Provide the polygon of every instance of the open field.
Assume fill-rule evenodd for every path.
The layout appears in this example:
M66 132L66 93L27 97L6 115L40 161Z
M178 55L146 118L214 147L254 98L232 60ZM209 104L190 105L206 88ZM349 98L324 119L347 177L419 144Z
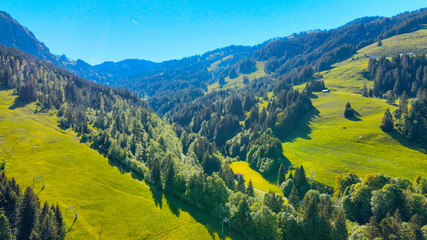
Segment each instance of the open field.
M314 173L314 180L333 186L336 174L353 170L360 176L372 172L383 172L394 177L404 177L412 180L418 175L425 175L427 171L427 151L425 146L420 146L395 132L388 134L383 132L379 127L385 111L389 107L391 111L396 107L386 104L384 100L373 98L365 98L361 96L362 88L365 82L371 87L372 82L365 79L362 74L368 67L368 59L363 54L374 54L390 56L400 53L415 52L427 53L427 30L423 27L414 32L393 37L382 41L383 47L377 47L376 43L362 49L352 58L334 65L332 69L320 73L323 77L326 87L330 88L332 93L315 93L316 97L312 99L313 104L316 109L312 111L300 122L299 127L295 134L287 138L283 145L285 156L295 165L303 164L308 176ZM343 117L346 102L350 102L352 106L361 116L356 120L348 120ZM305 84L295 87L301 89L306 85Z
M260 190L265 192L269 192L271 190L276 193L282 196L283 196L283 192L281 190L279 186L265 179L261 174L254 170L250 168L249 164L246 162L239 161L229 164L232 169L234 173L238 173L243 174L245 180L245 184L249 184L249 180L252 180L253 187Z
M249 74L239 74L238 78L231 79L227 76L225 79L226 84L221 87L224 89L235 88L239 88L244 86L243 81L244 76L248 77L249 81L258 78L265 76L264 68L265 64L265 62L256 62L256 66L257 70ZM208 92L211 92L212 90L216 90L220 89L219 83L217 82L216 82L208 86Z
M217 231L220 231L219 221L209 215L205 214L191 206L182 203L170 197L152 198L159 194L153 194L144 182L136 180L129 174L123 174L116 167L109 164L108 160L86 145L80 143L74 133L67 131L63 131L57 126L55 117L48 114L34 114L34 104L12 110L8 108L13 104L15 96L11 95L11 91L0 91L0 160L7 160L6 171L8 177L14 177L23 188L33 185L33 178L40 175L44 176L45 189L40 192L41 184L35 184L35 191L41 200L59 204L65 213L65 207L75 205L78 213L78 218L68 234L68 239L218 239ZM74 216L74 212L66 212L67 228L71 226Z

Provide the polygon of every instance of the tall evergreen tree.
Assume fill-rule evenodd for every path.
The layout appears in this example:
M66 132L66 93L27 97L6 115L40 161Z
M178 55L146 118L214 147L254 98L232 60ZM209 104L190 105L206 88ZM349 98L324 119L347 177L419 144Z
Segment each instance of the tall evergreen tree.
M279 168L277 176L277 182L279 186L286 180L286 170L284 164L282 163Z
M345 107L344 116L346 118L353 118L354 116L354 111L349 102L348 101Z
M348 237L348 232L346 226L346 219L343 211L342 210L338 210L337 213L333 228L333 239L338 240L346 240Z
M11 240L12 238L12 233L9 222L7 218L4 214L5 213L1 212L0 217L0 239L5 240Z
M408 97L406 91L403 91L402 95L400 96L399 107L399 108L401 112L401 114L407 114L408 112Z
M222 165L218 173L219 177L221 177L224 181L224 182L229 189L234 190L235 186L234 173L232 169L230 167L228 162L227 162L223 164Z
M151 181L155 188L160 189L162 189L161 175L159 163L156 161L155 161L151 170Z
M389 109L387 109L382 120L381 126L380 127L384 132L388 132L393 130L394 126L394 123L393 118L391 114Z
M362 94L363 97L369 97L369 94L366 82L365 83L363 87Z
M387 92L387 99L386 101L387 103L392 105L395 104L396 96L395 97L395 92L390 90L390 91Z
M300 200L298 191L295 185L292 188L292 190L289 196L289 203L295 207L296 208L298 207L299 203Z
M250 179L248 186L246 190L246 194L251 197L254 197L254 190L253 185L251 180Z
M173 159L169 158L167 169L167 172L165 178L165 184L164 188L167 192L172 193L175 191L174 187L175 173L175 165Z
M245 193L245 187L244 180L243 176L239 176L238 178L238 182L237 185L236 190L241 192L244 193Z
M22 201L19 208L19 212L17 224L17 240L28 240L36 224L38 216L40 203L37 197L29 186L25 191Z

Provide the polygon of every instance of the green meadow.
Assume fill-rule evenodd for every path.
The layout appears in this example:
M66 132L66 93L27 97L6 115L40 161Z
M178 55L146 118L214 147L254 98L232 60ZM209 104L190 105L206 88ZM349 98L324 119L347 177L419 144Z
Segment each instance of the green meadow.
M208 86L208 92L210 92L214 90L225 89L239 88L244 87L243 80L244 76L248 77L249 81L258 78L265 76L264 68L265 64L265 62L256 61L256 70L253 72L249 74L239 74L238 78L231 79L227 76L225 79L226 84L221 87L220 87L218 82L216 82Z
M230 166L234 173L238 173L243 174L246 186L249 182L251 180L254 188L258 189L265 192L269 192L270 190L282 196L283 196L283 193L278 185L272 182L265 179L260 173L255 170L252 169L247 162L237 161L230 164Z
M15 98L11 91L2 90L0 94L0 160L6 161L6 172L9 177L14 177L23 188L34 185L35 191L41 200L59 204L65 215L68 232L67 239L219 239L218 233L221 229L217 219L173 198L152 193L144 181L138 181L129 174L121 173L118 168L109 164L108 160L86 145L81 143L73 132L61 130L57 125L55 115L51 113L34 114L35 105L31 104L24 107L10 109ZM65 211L66 207L76 206L78 217L74 224L75 215L74 211ZM41 190L42 185L40 181L33 181L34 177L43 175L45 188Z
M297 131L283 142L284 154L293 164L298 165L303 164L307 174L314 176L315 180L333 186L336 175L343 172L354 171L360 176L373 172L382 172L395 177L404 177L412 180L418 175L425 175L427 171L427 162L426 147L410 141L396 132L388 134L383 132L379 127L385 111L389 107L391 111L396 107L386 103L383 99L361 97L362 87L366 82L369 87L373 83L365 79L362 73L367 69L368 59L363 55L368 54L391 56L396 54L413 52L418 53L427 53L427 29L422 25L417 31L382 40L382 47L378 47L376 43L362 49L350 59L334 65L332 69L319 73L332 93L315 93L312 101L315 108L299 124ZM357 120L349 120L343 117L345 105L348 101L360 115ZM304 88L305 84L295 87L299 89Z

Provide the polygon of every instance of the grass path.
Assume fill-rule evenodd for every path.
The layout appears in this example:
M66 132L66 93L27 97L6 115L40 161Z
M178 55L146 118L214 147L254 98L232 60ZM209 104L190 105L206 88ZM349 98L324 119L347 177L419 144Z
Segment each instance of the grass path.
M55 203L59 203L63 211L67 206L76 205L78 213L78 219L68 234L68 239L219 239L217 233L220 229L219 221L209 215L169 197L154 201L152 192L144 182L137 181L128 174L123 174L115 167L108 164L108 160L89 147L80 143L77 137L71 132L59 129L55 122L55 118L46 114L34 114L34 104L13 110L9 109L15 97L11 95L11 91L0 91L0 147L0 160L7 160L6 172L9 177L15 177L18 183L24 188L32 185L34 176L43 175L46 188L38 194L40 200ZM66 225L70 226L74 217L74 213L67 212ZM34 188L41 187L39 183Z

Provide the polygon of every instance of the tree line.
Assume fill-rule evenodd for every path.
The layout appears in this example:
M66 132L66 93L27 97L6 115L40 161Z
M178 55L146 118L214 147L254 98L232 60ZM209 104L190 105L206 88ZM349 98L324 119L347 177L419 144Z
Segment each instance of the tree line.
M8 179L3 171L0 175L0 239L5 240L10 240L14 239L21 240L52 240L65 239L66 233L66 227L59 205L50 205L46 202L42 205L31 187L27 187L22 194L20 186L16 183L15 179Z

